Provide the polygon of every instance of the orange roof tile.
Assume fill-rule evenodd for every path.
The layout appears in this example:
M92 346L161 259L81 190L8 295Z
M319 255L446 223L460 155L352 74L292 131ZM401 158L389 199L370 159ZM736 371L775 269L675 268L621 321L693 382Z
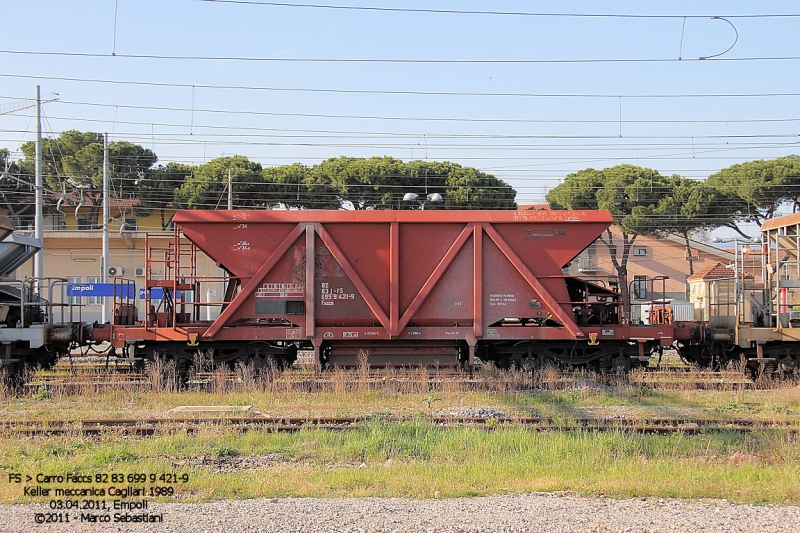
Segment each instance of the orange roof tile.
M702 271L696 273L687 278L690 280L704 280L727 279L733 279L737 277L737 273L732 269L719 262ZM752 279L753 275L749 273L744 273L744 277L748 279Z
M101 203L99 198L95 198L88 195L81 197L77 193L73 192L67 194L62 200L62 206L76 206L82 203L83 206L88 207L92 207ZM136 207L141 205L141 202L139 198L118 198L112 196L109 200L109 206L118 208L123 207ZM53 198L60 198L60 195L56 195L55 193L50 193Z

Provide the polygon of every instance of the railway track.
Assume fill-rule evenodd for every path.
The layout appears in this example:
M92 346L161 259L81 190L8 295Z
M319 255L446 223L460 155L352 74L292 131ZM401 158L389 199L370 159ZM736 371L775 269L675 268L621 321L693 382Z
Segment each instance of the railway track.
M624 384L654 388L729 389L746 389L769 386L769 382L756 382L740 373L728 371L716 372L706 372L674 370L654 370L626 377L614 375L599 375L576 372L559 372L542 375L496 371L477 371L473 373L419 369L362 372L352 371L321 373L306 369L292 369L283 372L270 380L289 388L311 392L324 390L336 384L356 388L401 388L405 385L427 383L430 389L442 388L445 383L456 384L470 390L488 390L502 388L506 390L551 389L565 389L577 386L612 386ZM102 365L81 363L69 369L56 367L55 371L37 373L26 385L32 387L48 386L66 388L131 386L147 388L152 380L147 374ZM201 387L220 381L231 383L241 382L242 378L236 372L193 372L188 382L189 386Z
M220 417L152 418L88 419L76 420L0 420L0 434L24 437L70 434L96 435L112 432L138 436L184 432L192 433L208 427L224 428L242 432L252 430L287 433L309 430L344 431L359 429L369 422L402 423L419 419L409 417L375 417ZM446 429L473 427L488 430L519 428L534 431L587 431L591 432L614 431L652 435L669 435L673 434L694 435L724 432L748 433L770 431L782 431L796 435L800 433L800 420L719 419L655 418L591 418L511 417L491 418L447 416L425 417L430 424Z

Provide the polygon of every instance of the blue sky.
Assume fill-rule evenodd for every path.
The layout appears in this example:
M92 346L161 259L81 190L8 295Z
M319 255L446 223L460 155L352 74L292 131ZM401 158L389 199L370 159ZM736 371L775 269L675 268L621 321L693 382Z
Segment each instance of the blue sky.
M757 14L800 14L797 2L604 2L333 0L317 5L533 13L538 16L333 9L187 0L161 1L139 0L65 1L5 0L0 38L0 113L10 103L33 96L38 83L43 94L58 93L60 101L44 105L46 135L72 129L110 133L111 140L129 140L154 150L161 160L198 164L222 155L241 154L266 166L303 162L310 165L330 157L387 155L402 159L449 160L476 167L504 179L518 190L518 203L541 202L545 192L571 171L630 163L700 179L735 163L798 153L800 114L800 17L739 17ZM0 115L0 145L14 152L35 134L32 108ZM662 18L549 16L545 14L670 15ZM734 42L736 30L739 39L728 53L703 61L696 59L721 53ZM354 60L407 60L403 62L347 62Z

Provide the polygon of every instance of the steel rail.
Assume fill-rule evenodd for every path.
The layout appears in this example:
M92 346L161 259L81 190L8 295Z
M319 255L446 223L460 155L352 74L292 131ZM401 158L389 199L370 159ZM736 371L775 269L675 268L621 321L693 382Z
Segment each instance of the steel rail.
M66 434L98 434L112 432L149 436L159 433L173 433L178 431L195 432L206 426L224 426L237 431L247 431L257 429L268 432L297 432L303 430L318 430L335 431L359 429L370 420L396 424L417 420L411 417L193 417L171 418L136 418L57 420L0 420L0 434L23 436ZM784 431L796 434L800 432L800 420L720 419L650 418L593 418L585 417L569 418L539 417L478 417L438 416L423 419L439 428L448 429L471 427L490 430L516 428L538 431L620 431L635 433L660 435L677 434L692 435L725 432L751 433L761 431Z

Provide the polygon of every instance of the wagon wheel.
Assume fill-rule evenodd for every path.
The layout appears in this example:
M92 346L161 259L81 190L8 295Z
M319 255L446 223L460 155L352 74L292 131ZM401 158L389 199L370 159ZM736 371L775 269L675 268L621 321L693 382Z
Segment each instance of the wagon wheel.
M246 353L242 359L243 364L247 364L252 365L256 375L268 371L282 369L284 365L281 357L272 353L274 348L264 341L255 341L248 344Z
M538 368L537 356L529 354L520 358L516 363L515 366L519 369L525 372L535 372Z
M55 365L59 358L59 354L55 351L48 351L44 347L40 348L36 357L36 360L31 362L32 366L39 365L43 369L47 369L51 368Z
M17 361L12 363L3 363L0 367L0 373L2 373L2 377L10 387L15 388L23 384L23 371L24 366L22 362Z
M613 356L609 353L604 355L598 359L598 369L600 373L611 373L613 369Z
M180 387L186 385L189 380L192 361L184 357L180 357L175 360L175 372L177 381Z

